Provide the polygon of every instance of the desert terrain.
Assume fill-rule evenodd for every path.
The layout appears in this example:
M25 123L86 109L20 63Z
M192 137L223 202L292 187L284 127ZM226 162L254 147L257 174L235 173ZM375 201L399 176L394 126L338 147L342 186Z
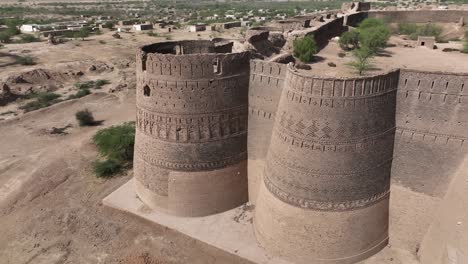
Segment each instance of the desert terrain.
M167 40L163 37L154 37L144 34L122 33L122 39L114 39L111 32L104 31L102 35L89 37L85 41L74 40L58 45L49 45L45 42L22 44L7 44L0 51L0 80L16 81L26 91L53 91L65 97L76 92L75 82L103 79L110 81L100 89L92 89L92 94L27 113L18 108L29 100L19 99L0 108L0 234L0 263L143 263L147 264L178 263L208 264L213 263L250 263L212 247L175 232L124 213L102 206L102 199L133 177L131 169L112 179L98 179L92 174L91 163L99 154L90 139L99 129L121 123L135 120L135 52L138 45ZM460 47L462 42L451 42L440 45L435 51L423 47L409 48L397 44L402 40L394 36L390 42L394 44L373 60L375 67L369 74L401 67L421 70L463 72L468 68L468 54L442 52L443 47ZM350 59L350 55L340 58L338 44L333 41L318 54L319 60L310 65L325 75L351 76L353 72L346 64ZM409 253L389 246L381 253L365 261L365 263L385 263L406 264L417 263L415 252ZM89 109L102 124L90 127L78 127L74 114L81 109ZM171 35L174 40L187 39L207 39L213 36L211 32L194 33L176 32ZM14 56L33 56L37 65L27 66L15 64ZM241 39L238 30L229 30L215 37ZM53 134L53 128L63 128L63 133ZM234 47L239 49L243 45L237 42ZM329 65L330 61L337 65L332 69Z

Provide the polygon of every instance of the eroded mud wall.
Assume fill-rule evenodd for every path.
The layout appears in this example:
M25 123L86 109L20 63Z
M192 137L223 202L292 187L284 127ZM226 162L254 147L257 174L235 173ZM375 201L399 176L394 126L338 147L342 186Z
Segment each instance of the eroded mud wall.
M395 126L396 92L399 74L398 70L379 76L349 79L339 79L304 76L289 67L278 108L266 164L264 177L259 190L254 221L256 234L259 241L266 249L287 259L299 263L353 263L372 255L385 246L388 240L389 195L391 166L392 162Z
M137 195L149 206L172 214L184 216L202 216L227 210L238 206L247 201L247 129L248 109L249 53L219 53L200 54L199 52L215 50L213 44L202 41L188 44L175 42L158 44L143 47L137 54L137 111L135 157L135 178ZM163 47L164 54L158 53L159 47ZM182 50L184 55L176 55Z
M263 173L265 158L270 145L270 140L274 121L276 116L276 112L281 93L284 85L284 80L286 72L286 65L272 62L268 62L260 60L252 60L250 64L249 106L248 146L248 154L249 162L248 166L249 188L249 201L254 204L256 199L257 190Z

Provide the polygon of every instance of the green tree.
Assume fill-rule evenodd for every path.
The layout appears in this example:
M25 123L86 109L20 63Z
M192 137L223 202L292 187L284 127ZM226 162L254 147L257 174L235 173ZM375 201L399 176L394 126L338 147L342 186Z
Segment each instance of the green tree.
M373 51L365 46L362 47L354 50L353 53L354 60L347 65L353 68L357 71L359 75L361 75L366 71L370 70L372 66L370 60L374 55Z
M368 18L363 21L359 26L358 30L360 31L359 36L359 41L362 46L368 47L373 54L380 48L384 48L389 40L391 33L389 27L385 24L383 20L376 19L372 18Z
M339 41L340 46L343 50L356 49L360 47L366 47L371 50L372 53L374 53L379 49L385 47L390 37L391 33L389 27L382 20L371 18L369 18L362 21L356 29L342 34Z
M311 36L306 36L303 38L299 38L294 40L293 43L294 56L298 58L299 58L300 61L305 62L310 62L312 61L314 56L317 52L317 46L315 41L313 37Z
M83 40L89 36L90 32L91 31L87 28L83 28L78 31L74 33L74 38L81 38Z
M347 50L359 48L359 31L355 30L351 30L353 31L344 32L340 37L339 42L340 47L344 50Z

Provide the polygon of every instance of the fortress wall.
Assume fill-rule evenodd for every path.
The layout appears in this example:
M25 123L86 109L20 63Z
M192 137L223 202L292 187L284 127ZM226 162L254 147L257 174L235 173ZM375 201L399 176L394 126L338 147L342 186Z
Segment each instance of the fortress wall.
M445 194L451 175L458 165L467 149L468 141L467 133L468 129L468 81L468 74L462 74L431 72L424 72L409 70L401 70L398 92L398 99L396 121L397 119L397 142L403 142L396 145L397 149L393 174L393 179L404 186L425 194L437 197L441 197Z
M251 203L255 203L256 196L258 187L262 177L264 165L264 160L270 145L270 140L274 121L278 104L283 87L286 73L286 65L273 62L269 62L260 60L251 60L250 65L249 105L248 147L249 159L248 171L249 183L249 199Z
M409 23L458 23L463 16L465 21L468 21L468 10L398 10L396 11L371 11L367 12L369 18L377 18L382 19L389 23L400 23L404 22Z
M468 151L468 139L467 135L468 127L468 92L466 88L468 84L468 74L462 74L435 72L425 72L402 69L399 82L396 118L397 125L394 160L392 170L392 184L413 192L413 196L420 201L416 208L411 203L394 201L399 211L417 213L417 219L433 219L437 210L439 202L444 196L455 171ZM404 248L412 252L418 248L431 222L423 221L418 221L406 215L391 215L391 222L395 223L400 232L390 235L390 243ZM415 234L414 230L421 230Z
M291 50L293 46L293 40L299 37L309 36L313 36L316 42L318 48L321 49L325 47L328 43L331 38L335 37L340 35L348 29L343 25L344 21L344 16L330 21L316 28L312 29L308 29L300 31L294 31L289 34L287 48L288 46Z
M352 263L359 261L377 252L386 245L388 237L389 198L390 178L395 128L396 93L399 74L398 70L377 76L357 78L323 78L303 75L289 67L286 77L285 84L279 103L263 180L260 184L256 207L254 222L257 239L266 249L296 263Z
M247 123L248 113L249 53L220 53L198 54L215 46L211 43L203 42L197 43L173 42L144 46L137 54L137 110L135 156L135 178L137 195L149 206L168 213L183 216L200 216L216 213L236 207L247 201ZM176 55L181 49L195 54ZM160 47L165 54L158 53Z
M362 21L368 17L368 12L357 12L359 13L355 13L348 15L347 14L344 18L344 25L353 27L357 27L361 21Z
M330 21L324 24L319 27L314 31L306 35L314 34L313 35L314 37L317 44L317 45L320 49L324 47L328 44L328 41L334 37L339 36L344 32L346 31L346 27L343 26L344 20L343 16L342 17Z

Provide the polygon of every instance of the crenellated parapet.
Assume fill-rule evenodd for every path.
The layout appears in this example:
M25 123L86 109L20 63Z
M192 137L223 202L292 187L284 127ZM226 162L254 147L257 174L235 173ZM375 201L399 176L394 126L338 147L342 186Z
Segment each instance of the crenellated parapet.
M135 159L135 176L138 194L143 201L152 207L161 209L171 214L187 216L197 216L211 214L230 209L244 203L247 198L247 177L246 172L249 70L249 53L217 53L215 43L208 41L185 41L154 44L142 47L137 53L137 109Z
M256 205L255 225L257 237L262 245L273 252L280 253L289 260L299 263L313 262L318 263L348 263L368 257L370 253L383 247L386 243L388 235L388 204L395 126L396 95L398 84L399 70L374 76L355 78L326 78L301 74L292 65L288 65L283 88L279 101L263 176L263 181L260 185ZM313 225L320 221L327 222L328 226L319 228ZM365 230L357 222L367 222ZM369 217L376 219L372 223L368 222ZM309 223L303 219L313 219ZM300 213L297 217L292 212ZM320 239L326 235L328 239ZM300 236L294 235L303 232Z

